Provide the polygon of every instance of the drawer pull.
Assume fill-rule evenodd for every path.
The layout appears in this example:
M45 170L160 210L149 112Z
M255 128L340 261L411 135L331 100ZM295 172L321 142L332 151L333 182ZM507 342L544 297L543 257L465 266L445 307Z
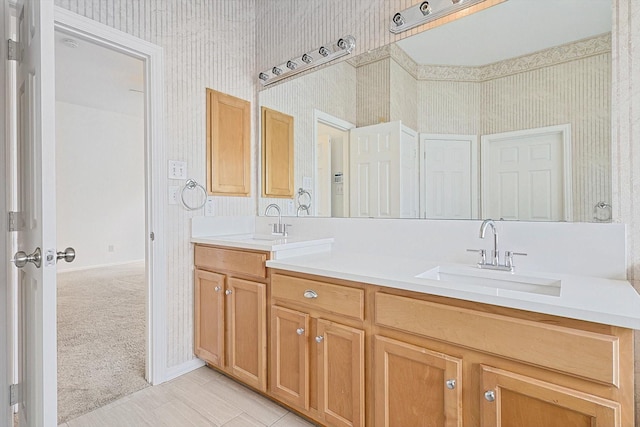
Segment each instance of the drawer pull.
M313 290L305 290L303 295L304 295L305 298L310 299L314 299L318 297L318 294Z
M227 296L232 294L232 291L230 290L226 290L225 292L225 296L226 294Z
M221 287L220 286L216 286L214 289L215 292L219 292L221 291Z
M491 390L484 392L484 396L487 401L491 402L495 401L495 391Z
M317 343L321 343L323 341L324 337L320 335L321 336L317 336L316 335L315 340Z
M456 380L454 379L450 379L446 381L446 387L451 390L455 389L456 385Z
M305 331L304 328L298 328L296 331L297 335L303 335Z

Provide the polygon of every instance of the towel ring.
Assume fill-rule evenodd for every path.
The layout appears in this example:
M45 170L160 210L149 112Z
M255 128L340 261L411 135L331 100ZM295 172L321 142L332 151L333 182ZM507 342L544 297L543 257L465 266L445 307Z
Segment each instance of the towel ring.
M300 212L301 210L305 210L308 216L310 213L311 201L311 197L310 193L306 190L302 188L299 188L297 194L298 209L297 210L296 216L300 216ZM307 203L302 203L302 199L306 196L307 200Z
M207 198L207 194L205 188L192 179L188 179L185 184L181 192L181 197L182 203L186 209L191 210L191 211L201 209L206 204ZM204 199L200 205L196 206L190 206L185 200L185 190L191 190L196 189L196 188L200 189L203 193Z

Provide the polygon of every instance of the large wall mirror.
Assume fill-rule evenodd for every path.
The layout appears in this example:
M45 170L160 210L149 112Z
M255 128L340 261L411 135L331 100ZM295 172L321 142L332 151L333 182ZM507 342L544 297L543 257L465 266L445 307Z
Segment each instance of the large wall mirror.
M576 0L509 0L485 10L366 53L264 89L259 94L259 105L294 116L294 188L304 204L311 202L310 210L300 210L296 196L291 200L260 198L258 208L261 216L269 203L279 203L285 213L317 216L452 219L502 218L506 220L595 222L611 220L611 178L610 157L611 129L611 0Z

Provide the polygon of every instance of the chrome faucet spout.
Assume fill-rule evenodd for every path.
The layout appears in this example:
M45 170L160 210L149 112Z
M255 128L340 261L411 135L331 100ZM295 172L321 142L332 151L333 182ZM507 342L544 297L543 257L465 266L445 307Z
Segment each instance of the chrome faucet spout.
M493 250L491 254L491 260L492 264L497 266L499 263L498 240L498 235L494 221L491 219L487 219L482 222L480 229L480 233L479 237L483 239L485 238L486 229L490 226L493 234L494 242L494 246Z

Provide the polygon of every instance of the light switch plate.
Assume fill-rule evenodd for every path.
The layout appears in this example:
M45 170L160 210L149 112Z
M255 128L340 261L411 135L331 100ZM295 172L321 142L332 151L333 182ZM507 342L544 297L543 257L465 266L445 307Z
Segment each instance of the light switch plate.
M303 177L303 186L302 186L304 189L309 191L312 190L312 178L310 177Z
M187 163L182 161L178 161L170 160L169 163L169 170L168 175L169 179L187 179Z
M207 197L204 208L204 215L207 216L214 216L215 214L215 209L214 200L213 196L207 196Z
M295 208L294 201L292 200L288 200L287 203L287 215L292 216L295 214Z
M178 186L169 186L168 189L168 202L170 205L174 205L178 204L178 198L181 196L179 195L180 187Z

